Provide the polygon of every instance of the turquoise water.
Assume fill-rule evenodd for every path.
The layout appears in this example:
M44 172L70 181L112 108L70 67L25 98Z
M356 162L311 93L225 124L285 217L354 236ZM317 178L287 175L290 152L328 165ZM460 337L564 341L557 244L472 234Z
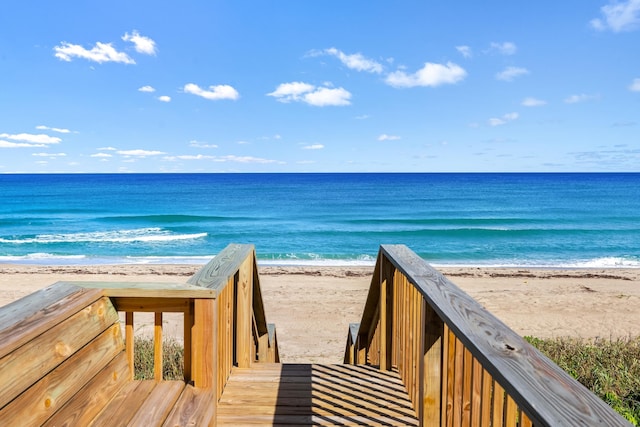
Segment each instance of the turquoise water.
M261 264L304 265L372 265L381 243L404 243L433 265L583 267L640 267L640 174L214 174L0 175L0 262L56 264L141 263L203 263L231 242L254 243Z

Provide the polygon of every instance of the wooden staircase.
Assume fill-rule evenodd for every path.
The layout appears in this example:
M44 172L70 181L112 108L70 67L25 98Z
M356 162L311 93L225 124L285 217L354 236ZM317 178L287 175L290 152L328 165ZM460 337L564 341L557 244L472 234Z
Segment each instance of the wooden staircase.
M280 364L258 363L249 368L233 368L225 389L218 404L217 426L268 425L361 425L415 426L419 423L404 385L398 374L392 371L381 371L374 367L359 365Z

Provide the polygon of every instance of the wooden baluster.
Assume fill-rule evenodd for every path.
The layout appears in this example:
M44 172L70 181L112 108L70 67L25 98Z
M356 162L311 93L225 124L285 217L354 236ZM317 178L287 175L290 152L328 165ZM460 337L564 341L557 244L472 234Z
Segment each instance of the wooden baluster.
M162 332L163 312L155 312L154 335L154 377L156 381L162 381L163 377L163 336Z
M126 355L129 366L129 371L130 379L133 379L135 375L134 362L134 312L125 312L125 341Z

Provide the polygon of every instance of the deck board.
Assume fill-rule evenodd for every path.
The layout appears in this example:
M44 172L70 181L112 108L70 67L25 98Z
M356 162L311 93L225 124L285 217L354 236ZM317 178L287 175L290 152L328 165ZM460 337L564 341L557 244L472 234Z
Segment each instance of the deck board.
M234 368L220 400L217 412L217 426L268 425L387 425L408 426L419 425L406 390L396 372L383 372L368 366L300 364L257 364L252 367L243 369Z

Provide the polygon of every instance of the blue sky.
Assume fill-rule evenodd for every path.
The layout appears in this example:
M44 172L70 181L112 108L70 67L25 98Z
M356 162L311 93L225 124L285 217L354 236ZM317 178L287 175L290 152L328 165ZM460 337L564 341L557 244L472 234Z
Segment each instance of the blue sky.
M40 1L4 2L0 9L0 173L41 172L366 172L640 171L640 0L515 1L183 1L123 1L96 2Z

